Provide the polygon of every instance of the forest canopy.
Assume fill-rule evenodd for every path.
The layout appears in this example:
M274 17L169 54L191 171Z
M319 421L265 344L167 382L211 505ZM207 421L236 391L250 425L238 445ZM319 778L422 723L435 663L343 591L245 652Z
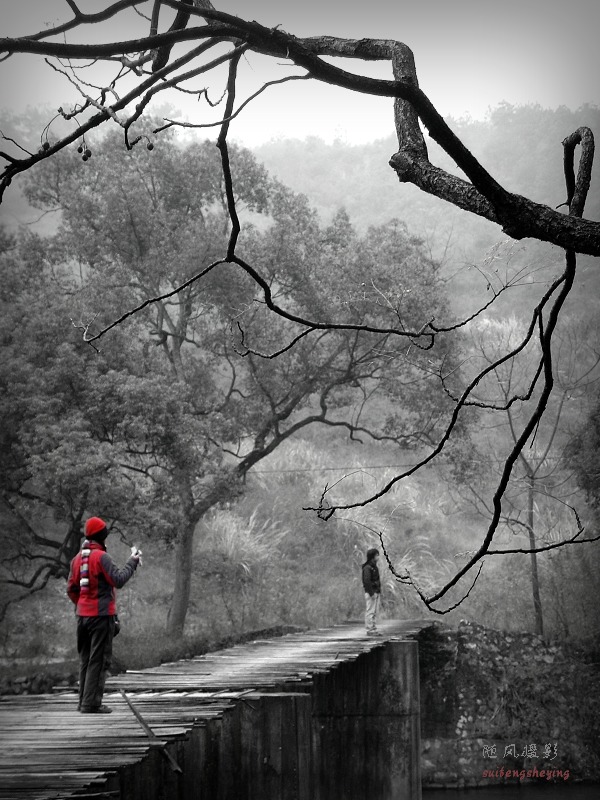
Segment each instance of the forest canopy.
M152 522L177 540L181 563L189 563L194 531L203 514L236 493L232 486L292 433L315 421L405 447L417 447L414 463L351 500L325 484L319 497L306 503L322 522L373 504L438 459L459 470L480 419L509 417L510 445L499 454L495 480L487 484L480 542L437 588L423 589L411 571L387 560L397 582L411 586L429 609L444 614L467 596L489 554L536 553L582 542L585 528L575 507L561 500L570 523L559 540L539 545L528 520L518 522L529 534L529 546L495 548L496 534L513 518L510 491L526 452L541 436L559 388L567 385L558 371L562 342L580 334L569 332L567 308L576 288L578 254L600 255L600 223L584 215L593 166L594 136L589 124L564 132L564 202L549 204L506 188L461 139L460 131L440 115L419 84L408 44L394 40L347 40L333 36L300 37L216 10L209 1L155 0L148 20L139 15L139 29L134 39L97 41L85 38L95 25L144 4L123 0L97 13L85 13L69 1L70 18L28 36L0 39L6 65L14 54L44 55L50 68L67 76L79 99L62 107L40 132L40 145L34 152L8 136L0 187L5 195L15 177L30 172L29 200L43 212L61 209L61 230L51 241L7 240L4 267L26 283L5 295L9 309L16 291L32 306L42 278L79 306L73 325L88 346L84 355L64 344L45 356L61 377L50 378L50 387L74 384L59 357L90 360L100 389L117 400L107 420L72 396L63 409L55 396L56 414L76 413L69 430L92 430L107 457L95 470L106 474L117 467L140 475L135 486L143 500L159 486L162 512L178 532L168 533L169 521ZM230 131L243 107L236 88L241 63L249 52L292 63L297 72L272 81L317 80L349 90L390 98L394 103L397 151L388 161L402 189L406 183L495 225L517 242L527 238L554 245L564 251L564 264L541 281L542 288L506 349L479 348L484 357L476 359L477 333L493 330L485 314L520 289L535 282L528 264L499 264L498 251L478 268L487 284L480 304L460 317L443 295L440 266L421 238L389 216L364 231L353 230L352 221L343 209L335 212L325 227L304 197L268 175L264 167L231 140ZM175 127L204 127L171 119L153 120L148 107L166 89L192 91L203 102L210 101L206 89L191 88L188 82L226 65L221 117L216 126L218 159L200 142L176 150L170 137ZM335 65L336 58L389 61L394 79L373 78ZM61 559L73 547L88 500L69 487L69 548L59 547ZM176 576L174 630L182 630L190 587L190 572ZM363 409L378 394L402 403L397 412L364 423ZM119 416L129 405L156 398L142 426ZM422 130L457 165L461 174L433 162ZM525 379L506 393L504 373L526 360ZM112 69L112 76L96 86L86 71L98 65ZM54 431L56 446L43 447L39 459L66 446L60 431ZM114 363L94 351L111 336ZM49 465L48 474L59 478L60 487L48 486L49 496L63 488L62 469ZM588 339L592 367L582 358L581 375L593 369L596 344ZM92 142L93 130L113 127L116 133ZM499 128L510 126L510 110L498 109ZM16 493L30 492L28 465ZM8 411L16 421L36 406ZM162 368L170 375L163 390L157 381ZM500 396L487 390L500 375ZM26 452L10 441L11 458ZM90 299L100 300L100 311L90 311ZM116 440L133 460L113 448ZM53 439L35 435L33 445ZM330 417L331 409L353 409Z

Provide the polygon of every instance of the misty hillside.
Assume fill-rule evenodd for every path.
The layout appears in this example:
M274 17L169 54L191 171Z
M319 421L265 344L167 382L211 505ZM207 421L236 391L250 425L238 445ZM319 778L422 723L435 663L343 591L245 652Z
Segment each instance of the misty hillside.
M485 493L496 484L496 468L510 444L506 423L494 424L474 414L448 458L426 467L357 518L339 518L325 526L303 509L318 502L328 485L346 502L372 494L424 453L409 446L389 446L380 441L351 439L336 428L303 431L249 471L247 483L209 516L198 530L188 633L207 638L278 624L325 625L362 614L362 596L356 579L366 546L379 542L377 531L384 530L391 559L416 575L422 586L441 586L449 573L480 541L488 522L469 491L476 478ZM327 224L342 205L361 233L396 216L425 244L424 253L441 259L451 313L464 318L487 302L486 275L501 271L496 280L523 266L525 277L517 290L503 295L489 311L484 324L500 334L527 321L552 272L562 270L564 251L533 241L504 243L490 251L504 237L498 227L399 182L387 164L396 147L392 137L359 147L313 139L270 142L255 151L270 172L293 190L304 192ZM538 107L516 108L505 106L494 110L485 122L462 120L451 124L489 171L510 190L555 207L565 199L561 141L583 123L600 135L600 109L546 111ZM589 550L579 549L563 559L559 551L540 555L541 593L548 631L587 636L595 629L598 573ZM475 591L447 621L453 623L464 616L492 626L526 630L534 626L528 561L510 557L487 565ZM13 608L7 620L18 638L3 647L7 656L73 655L69 627L73 618L64 601L64 589L54 581L44 592ZM56 313L42 304L33 324L23 323L19 309L35 314L27 297L15 312L7 277L6 338L16 362L26 361L32 386L54 398L53 368L61 359L28 356L49 343L39 327L42 315L58 333L60 354L72 323L60 305ZM141 620L152 645L163 636L173 581L174 550L150 526L140 539L151 555L145 568L147 595L136 589L140 604L126 609L134 633ZM598 350L597 337L568 323L593 321L600 285L595 259L578 258L578 277L562 321L568 334L557 345L557 363L592 361ZM569 463L563 468L562 447L581 423L598 390L591 382L562 404L555 402L548 425L537 427L536 438L553 444L551 463L562 466L559 478L569 499L589 516ZM38 218L37 233L50 234L56 231L59 215L27 207L22 190L25 181L15 181L2 210L9 225ZM426 613L416 594L387 575L385 579L386 613L409 617ZM542 534L573 531L562 506L552 505L541 486L536 521ZM407 389L369 405L371 421L388 415L395 425L409 402ZM74 225L64 242L85 250L96 220ZM13 134L35 140L43 113L21 119ZM591 190L585 216L600 218L597 176ZM353 419L358 406L362 420L368 411L349 394L339 412ZM304 228L294 232L295 216L282 216L281 230L306 243ZM149 649L127 653L132 669L149 662ZM143 220L147 213L143 193L132 194L130 204ZM165 492L148 510L158 516L174 494ZM311 252L321 265L323 240L316 231ZM431 145L431 160L448 170L452 165ZM73 459L61 462L59 475L69 475L79 464ZM109 310L116 301L111 293L92 302ZM33 340L26 346L9 328L12 323ZM256 252L256 261L277 250L271 242ZM367 281L373 265L363 253L360 265ZM562 428L555 437L551 429L559 405ZM394 260L400 285L407 259ZM119 210L107 203L110 232ZM7 357L7 384L19 373ZM166 392L144 393L154 407ZM72 363L68 375L84 374L78 362ZM73 357L88 358L81 348L72 348ZM514 532L505 530L501 542L511 542ZM43 446L44 457L62 449ZM424 390L418 402L427 408L428 395ZM15 271L7 260L6 275L13 279ZM28 403L45 412L47 402ZM143 379L155 380L154 372L145 370ZM71 383L61 379L56 382L61 391ZM179 174L175 194L186 183ZM159 263L179 266L170 256ZM41 183L41 172L32 172L32 180ZM132 335L127 342L147 345ZM97 242L102 253L108 237ZM50 285L62 292L54 277ZM146 235L158 235L151 225Z
M448 275L455 275L452 292L456 314L462 314L470 308L469 299L479 278L465 267L483 262L494 245L506 239L498 226L429 195L408 184L400 184L387 162L398 147L394 136L363 145L350 145L339 140L329 144L318 138L276 140L256 148L255 153L271 173L293 189L306 194L326 221L341 207L345 208L355 226L362 230L394 217L404 220L412 234L424 239L434 256L442 260ZM563 167L563 139L582 125L587 125L600 140L600 107L585 106L574 112L564 107L554 110L533 106L514 107L507 104L491 110L485 122L466 119L448 121L454 131L494 177L507 189L554 208L565 201L566 195ZM562 264L563 254L559 248L527 240L511 244L510 257L517 253L522 262L528 260L546 281ZM584 302L589 311L595 311L595 295L600 286L592 258L579 257L579 278L572 303ZM590 219L600 219L600 180L595 169L584 215ZM432 163L456 174L462 174L432 139L426 139ZM530 305L524 302L516 313L524 312Z
M355 226L361 231L395 217L406 222L411 232L426 240L437 257L452 251L454 259L478 260L486 249L503 237L499 227L427 194L408 184L400 184L387 162L397 149L396 137L390 136L367 144L351 145L339 140L329 144L315 136L302 140L291 138L274 140L255 148L254 152L271 174L295 191L304 193L326 223L341 206L345 208ZM490 111L486 120L448 119L450 126L490 173L507 189L555 208L566 198L563 168L563 139L582 125L589 126L600 140L600 107L586 105L574 112L562 106L554 111L537 106L513 106L505 104ZM31 148L35 145L47 115L43 109L29 109L24 118L16 118L8 112L3 113L3 130ZM3 223L12 228L24 221L31 222L39 218L39 213L27 206L22 194L22 181L16 180L5 198L2 207ZM600 179L595 168L585 212L587 219L600 219ZM427 138L428 152L433 163L451 172L462 174L433 140ZM53 227L51 220L43 220L39 231L46 232Z
M315 137L272 141L254 150L269 171L290 187L307 195L315 207L328 219L340 206L345 207L355 225L363 229L390 217L398 217L407 223L412 232L425 237L436 236L442 243L453 228L460 230L462 249L471 256L503 236L498 227L420 191L413 186L399 183L388 162L398 146L394 136L363 145L350 145L338 140L330 145ZM491 111L486 121L449 120L452 129L495 178L509 190L554 207L565 200L562 139L581 126L586 124L600 139L600 108L586 105L574 113L565 107L550 111L537 106L516 107L504 105ZM598 171L596 169L584 215L591 219L600 219L600 197ZM449 158L432 139L426 139L432 163L461 175Z
M253 150L271 174L293 190L305 194L326 224L342 206L359 232L395 217L406 223L410 233L422 239L432 256L441 261L454 314L461 317L474 311L486 284L479 271L491 256L498 261L495 248L500 244L504 260L502 266L528 265L532 283L541 287L560 270L564 256L560 249L533 240L509 241L496 225L427 194L409 184L401 184L387 162L398 147L394 135L367 144L351 145L339 140L329 144L316 137L273 140ZM563 139L584 124L600 139L600 108L587 105L575 111L562 107L552 111L538 106L513 106L504 104L490 111L486 120L449 119L450 126L487 169L507 189L555 208L565 200L566 192L563 171ZM23 194L23 180L15 180L0 209L1 222L11 230L26 222L42 235L52 233L58 221L57 214L42 214L28 205ZM578 278L569 303L578 315L582 304L588 314L595 314L600 281L593 258L578 257ZM43 109L31 109L22 117L3 114L4 131L33 148L47 115ZM584 214L588 219L600 219L600 181L596 167ZM513 312L527 317L533 300L522 291L508 310L498 303L493 312L501 316ZM461 174L450 159L431 139L426 140L432 162L449 171Z

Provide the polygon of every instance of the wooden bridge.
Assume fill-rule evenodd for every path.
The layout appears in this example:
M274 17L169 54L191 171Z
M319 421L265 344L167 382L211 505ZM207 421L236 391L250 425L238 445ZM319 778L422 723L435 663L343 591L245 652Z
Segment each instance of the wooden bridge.
M77 698L73 692L33 696L4 697L0 703L0 800L60 800L68 798L119 798L123 800L288 800L355 800L416 800L420 799L419 692L417 634L428 622L383 621L381 638L366 637L361 624L348 624L249 643L187 660L118 675L108 680L105 701L114 709L111 715L80 715L76 709Z

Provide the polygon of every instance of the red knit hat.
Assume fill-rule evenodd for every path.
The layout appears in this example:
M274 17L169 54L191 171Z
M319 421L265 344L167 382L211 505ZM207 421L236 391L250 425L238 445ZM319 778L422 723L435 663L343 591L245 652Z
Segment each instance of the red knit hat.
M101 518L97 517L91 517L86 521L85 526L85 534L86 538L92 538L96 535L102 531L106 530L106 524Z

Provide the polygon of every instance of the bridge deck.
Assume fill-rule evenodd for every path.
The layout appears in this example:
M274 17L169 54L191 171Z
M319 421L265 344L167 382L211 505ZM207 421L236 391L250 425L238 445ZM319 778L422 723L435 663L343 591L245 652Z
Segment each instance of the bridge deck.
M275 639L255 641L188 660L165 664L151 669L127 672L108 679L104 701L114 709L111 715L80 715L76 709L76 695L72 692L32 696L5 697L0 700L0 799L5 800L46 800L50 798L119 797L123 771L149 757L169 743L176 757L178 740L185 739L191 729L223 716L227 709L252 697L252 693L307 692L315 674L329 671L393 640L412 638L427 622L381 621L382 638L366 637L362 625L352 623L290 635ZM157 739L148 736L121 695L120 690L125 690Z

